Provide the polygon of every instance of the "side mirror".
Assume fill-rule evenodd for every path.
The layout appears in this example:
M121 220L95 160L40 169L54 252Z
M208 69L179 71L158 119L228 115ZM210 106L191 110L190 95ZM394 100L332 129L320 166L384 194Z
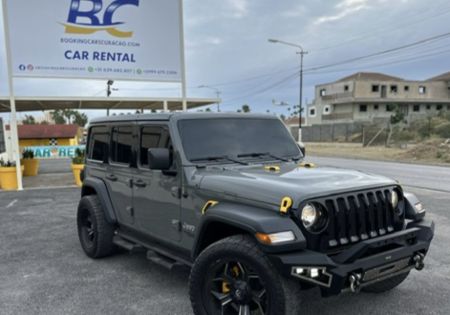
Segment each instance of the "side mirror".
M299 145L298 146L300 150L301 151L303 156L305 157L306 155L306 149L303 143L301 142L297 144Z
M164 171L169 169L171 165L170 153L169 149L165 148L152 148L148 149L148 160L149 168L153 170L160 170Z

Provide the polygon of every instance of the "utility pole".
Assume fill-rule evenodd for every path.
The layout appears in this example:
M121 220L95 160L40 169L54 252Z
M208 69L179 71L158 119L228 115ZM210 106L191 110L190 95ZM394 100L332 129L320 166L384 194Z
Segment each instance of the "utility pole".
M217 98L217 112L220 112L220 101L221 91L218 89L217 88L205 85L201 85L197 87L200 88L206 88L215 91Z
M303 86L303 67L304 55L308 54L308 52L304 50L302 46L298 44L288 42L280 40L274 39L268 39L269 42L274 43L278 43L294 47L301 49L296 53L300 55L300 79L299 100L299 124L298 141L301 142L302 140L302 112Z
M107 83L107 98L109 98L112 92L111 86L115 83L114 82L113 80L108 80ZM110 114L110 110L111 109L107 108L107 116L111 115Z

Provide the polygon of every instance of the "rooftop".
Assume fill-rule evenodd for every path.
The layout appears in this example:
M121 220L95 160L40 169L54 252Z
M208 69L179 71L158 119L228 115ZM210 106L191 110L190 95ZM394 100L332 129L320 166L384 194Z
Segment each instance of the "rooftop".
M358 72L338 80L338 81L335 82L342 82L355 80L374 81L404 81L404 79L397 77L381 73L369 72Z
M37 124L35 125L18 125L18 135L19 139L40 139L63 138L72 138L76 137L80 128L78 125L41 125ZM5 126L7 130L10 130L10 125Z

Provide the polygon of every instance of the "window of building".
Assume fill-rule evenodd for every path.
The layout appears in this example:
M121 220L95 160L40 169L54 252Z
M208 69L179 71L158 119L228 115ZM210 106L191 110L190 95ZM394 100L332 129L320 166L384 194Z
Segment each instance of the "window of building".
M325 96L326 94L326 89L321 89L320 92L320 96Z
M375 105L374 106L374 110L379 110L379 105L377 104Z
M361 104L359 107L360 112L367 112L367 105L365 105Z
M436 111L437 110L439 111L443 109L443 105L442 104L438 104L436 107Z
M129 126L125 126L123 127L114 127L112 131L111 148L111 161L118 163L125 164L130 164L131 160L132 150L132 143L133 139L132 132L132 128Z
M372 92L375 92L373 93L378 92L380 91L380 86L378 85L372 85Z
M447 105L447 110L450 110L450 105Z
M323 111L324 114L327 115L331 113L331 106L329 105L325 105Z
M397 93L398 91L398 86L396 85L391 85L390 88L390 92L393 93Z
M409 86L407 85L404 86L404 91L407 92L409 91Z
M415 104L413 107L413 111L416 112L420 112L420 105L419 104Z
M426 108L427 110L431 110L431 105L427 104L429 105L426 105Z
M419 86L419 94L426 94L426 87L424 86Z
M349 85L344 85L344 91L349 91Z
M316 115L316 111L315 107L313 107L309 109L309 116L311 117L315 117Z
M88 150L87 155L88 159L102 162L106 160L108 149L108 139L109 135L107 127L100 126L98 127L92 127L90 131L90 138L88 142Z
M388 104L386 106L386 111L388 112L392 112L394 110L395 106L396 105Z

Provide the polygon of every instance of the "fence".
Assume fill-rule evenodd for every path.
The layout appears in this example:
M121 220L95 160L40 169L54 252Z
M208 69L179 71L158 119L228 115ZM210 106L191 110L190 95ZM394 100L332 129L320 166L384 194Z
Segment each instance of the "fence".
M306 142L357 142L361 143L363 139L363 124L349 124L343 123L341 124L337 124L315 125L302 128L302 140ZM298 128L292 128L291 130L295 136L298 131Z

